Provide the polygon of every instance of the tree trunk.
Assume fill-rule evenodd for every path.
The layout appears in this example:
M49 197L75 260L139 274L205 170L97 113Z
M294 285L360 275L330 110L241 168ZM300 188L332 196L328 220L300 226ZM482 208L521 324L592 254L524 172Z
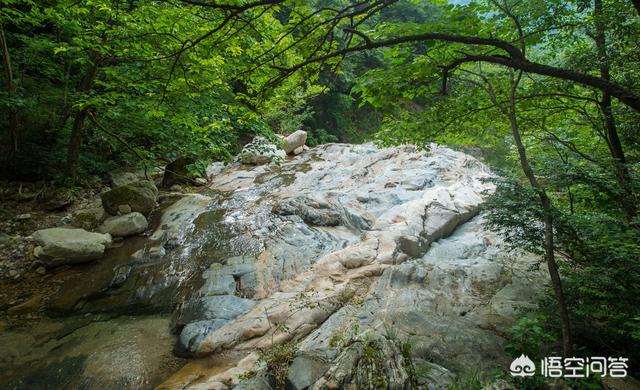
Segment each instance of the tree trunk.
M80 147L81 148L84 129L84 123L87 116L87 113L90 107L82 107L76 114L73 123L71 135L68 146L67 163L67 176L75 182L77 174L77 169ZM92 53L90 57L90 64L78 87L78 92L83 93L89 92L92 88L93 84L99 65L100 58L97 53Z
M9 99L15 97L16 91L16 87L13 78L13 74L7 42L6 39L3 25L0 22L0 44L2 48L3 58L3 66ZM18 149L18 126L19 126L17 109L13 105L9 108L8 127L11 145L11 154L14 156Z
M600 107L604 120L605 128L607 136L607 144L614 161L614 167L618 183L623 191L623 196L620 201L627 221L630 222L635 218L637 211L634 200L635 196L634 192L631 186L631 178L626 163L626 158L624 152L617 130L616 122L612 109L612 97L609 92L603 91ZM604 15L602 5L602 0L595 0L594 5L594 17L596 33L594 37L598 58L600 75L602 79L610 81L609 57L606 48L606 27L603 19Z
M569 316L562 284L555 257L554 234L554 222L551 201L543 187L538 181L528 159L522 140L516 113L516 92L519 79L514 79L512 75L511 82L510 106L507 112L507 114L519 157L521 167L531 186L538 194L543 212L544 234L544 247L545 257L552 285L558 306L562 334L563 350L563 355L570 358L573 354L573 346L572 335Z

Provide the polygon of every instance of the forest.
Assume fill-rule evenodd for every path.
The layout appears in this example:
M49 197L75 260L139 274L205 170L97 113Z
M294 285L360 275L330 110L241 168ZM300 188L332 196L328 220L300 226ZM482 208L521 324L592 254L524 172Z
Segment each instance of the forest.
M550 281L532 309L518 316L503 335L513 359L523 353L535 361L547 356L621 356L629 359L629 375L640 376L640 61L640 0L49 0L0 0L0 36L2 77L0 96L0 179L3 219L14 218L10 199L24 187L43 188L35 202L45 202L52 193L77 198L116 170L143 170L145 175L180 158L185 160L185 176L207 179L207 167L213 162L230 163L256 135L274 143L297 130L306 130L310 148L331 143L356 144L371 142L379 148L413 144L427 153L436 143L477 158L491 169L495 192L481 207L487 227L501 237L508 253L532 253L541 259L534 267L544 271ZM509 378L516 388L549 388L547 381L537 378ZM567 379L564 388L601 388L600 378ZM458 388L482 388L485 374Z

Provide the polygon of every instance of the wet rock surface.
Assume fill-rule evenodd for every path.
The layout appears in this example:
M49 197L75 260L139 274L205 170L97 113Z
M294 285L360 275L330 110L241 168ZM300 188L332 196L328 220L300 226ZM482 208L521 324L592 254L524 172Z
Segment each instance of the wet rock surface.
M136 382L117 360L103 361L102 372L110 374L106 388L150 388L165 380L160 389L258 388L271 380L258 353L288 342L296 347L288 382L290 388L338 388L376 382L399 388L416 385L445 388L455 373L467 367L503 367L505 360L500 329L509 324L518 308L530 306L544 279L530 268L537 258L504 255L500 240L483 228L480 206L493 189L488 169L472 157L434 145L426 153L409 146L382 150L372 145L326 144L285 160L281 164L212 166L207 171L210 183L202 194L151 193L160 204L159 210L142 212L134 203L115 200L104 209L116 216L122 204L149 217L145 234L118 241L100 260L78 267L55 270L46 276L56 286L36 302L57 326L82 318L100 318L104 333L120 338L121 320L148 336L140 340L156 346L126 352L137 354L132 371L141 378ZM26 351L24 359L42 359L41 369L47 372L66 372L72 386L102 375L87 372L98 360L81 352L51 354L18 337L14 347ZM80 351L93 346L85 326L68 328L66 337L74 337ZM12 372L10 380L15 388L27 388L28 376L19 377L19 362L4 361L0 367ZM105 335L103 347L114 358L124 351ZM148 333L142 321L161 321ZM165 358L172 362L172 372L159 368ZM178 371L183 362L170 352L192 358ZM64 384L60 376L52 375L52 383ZM412 347L408 352L403 343L410 338ZM53 339L49 332L41 340ZM415 372L429 372L417 378Z

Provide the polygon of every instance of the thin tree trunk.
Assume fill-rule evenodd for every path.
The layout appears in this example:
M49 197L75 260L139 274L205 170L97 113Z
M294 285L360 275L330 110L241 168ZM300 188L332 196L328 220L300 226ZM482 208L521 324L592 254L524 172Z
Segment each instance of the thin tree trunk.
M13 75L9 52L4 30L4 26L0 22L0 45L2 46L3 60L3 65L8 94L10 99L16 96L16 87L14 82ZM19 126L17 109L12 105L9 109L8 128L11 144L11 152L14 156L18 149L18 138Z
M81 109L76 113L73 124L71 135L68 146L67 161L67 176L71 178L74 182L76 180L77 172L77 168L80 148L82 144L84 129L84 123L87 116L87 113L90 107L87 106ZM90 64L78 87L78 92L83 93L89 92L92 88L93 84L99 65L99 55L94 53L90 57Z
M71 62L70 60L65 73L63 99L62 108L59 121L58 128L60 131L64 128L70 115L69 101L69 82L71 70Z
M554 221L551 201L543 187L537 179L528 159L522 140L516 113L516 95L517 87L521 73L515 80L511 71L510 108L506 111L518 153L521 167L531 186L538 194L541 204L543 212L544 234L544 247L545 257L552 285L558 306L562 335L563 355L570 358L573 354L573 344L571 328L566 301L555 255L554 234Z
M607 136L607 143L611 154L614 160L614 168L616 172L617 181L624 193L621 203L626 219L630 222L635 218L637 211L634 200L636 195L631 187L631 178L626 163L626 158L624 152L617 130L616 122L612 109L612 95L606 91L603 91L600 107L604 118L604 123ZM596 33L594 39L597 51L600 75L603 80L611 81L609 63L609 57L606 48L606 38L603 7L602 0L595 0L594 5L594 17Z

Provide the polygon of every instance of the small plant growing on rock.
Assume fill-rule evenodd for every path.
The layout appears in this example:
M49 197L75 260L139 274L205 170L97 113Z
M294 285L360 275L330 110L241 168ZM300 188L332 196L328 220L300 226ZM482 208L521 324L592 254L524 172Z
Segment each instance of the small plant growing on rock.
M285 384L288 373L289 366L294 359L297 348L293 342L287 342L280 344L274 344L269 348L264 350L260 350L259 357L259 361L265 363L268 371L275 376L276 383L276 389L285 389Z

